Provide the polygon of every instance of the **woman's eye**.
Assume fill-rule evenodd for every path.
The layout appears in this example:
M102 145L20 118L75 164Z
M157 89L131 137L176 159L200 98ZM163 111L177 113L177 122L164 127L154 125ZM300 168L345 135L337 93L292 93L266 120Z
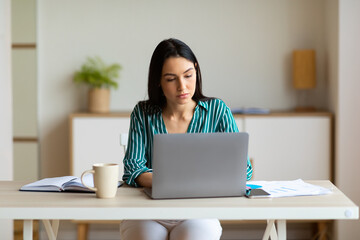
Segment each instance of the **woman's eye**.
M192 77L192 75L187 75L184 77L188 78Z
M170 78L166 80L169 82L174 81L176 79L174 78Z

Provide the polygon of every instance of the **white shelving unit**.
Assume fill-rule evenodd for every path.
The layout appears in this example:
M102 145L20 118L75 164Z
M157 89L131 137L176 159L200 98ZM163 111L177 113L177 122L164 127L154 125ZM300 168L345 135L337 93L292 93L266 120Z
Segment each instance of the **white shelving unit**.
M249 157L253 160L254 168L254 180L288 180L300 178L307 180L332 180L332 161L331 146L332 138L331 127L332 115L328 113L274 113L267 115L234 115L240 131L246 131L250 134L249 151ZM86 169L90 169L93 163L100 162L116 162L121 164L124 152L120 145L120 133L127 133L130 125L129 113L112 113L108 114L71 114L70 119L70 154L72 174L78 176Z

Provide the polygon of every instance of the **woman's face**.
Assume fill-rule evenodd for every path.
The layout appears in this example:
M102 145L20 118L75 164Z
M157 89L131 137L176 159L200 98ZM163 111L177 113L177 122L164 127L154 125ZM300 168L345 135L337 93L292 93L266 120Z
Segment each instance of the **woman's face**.
M181 57L171 57L166 59L163 66L161 79L160 84L167 101L167 104L176 105L183 105L191 102L195 91L196 83L196 72L194 64L190 61L185 58Z

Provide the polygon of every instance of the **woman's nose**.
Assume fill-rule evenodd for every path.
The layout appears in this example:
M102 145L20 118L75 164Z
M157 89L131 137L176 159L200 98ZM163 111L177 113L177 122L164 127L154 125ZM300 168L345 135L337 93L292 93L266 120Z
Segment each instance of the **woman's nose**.
M185 79L181 78L179 78L178 85L178 90L182 90L186 88Z

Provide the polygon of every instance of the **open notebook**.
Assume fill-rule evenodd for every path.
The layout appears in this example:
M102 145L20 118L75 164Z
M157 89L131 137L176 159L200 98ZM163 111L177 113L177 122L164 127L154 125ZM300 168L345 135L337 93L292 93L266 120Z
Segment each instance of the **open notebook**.
M73 176L65 176L61 177L47 178L22 186L19 191L25 191L58 192L62 192L66 191L73 192L86 192L90 193L94 192L83 185L80 178ZM94 187L93 178L93 174L88 174L84 176L84 182L89 186ZM123 182L119 180L118 187L120 187Z

